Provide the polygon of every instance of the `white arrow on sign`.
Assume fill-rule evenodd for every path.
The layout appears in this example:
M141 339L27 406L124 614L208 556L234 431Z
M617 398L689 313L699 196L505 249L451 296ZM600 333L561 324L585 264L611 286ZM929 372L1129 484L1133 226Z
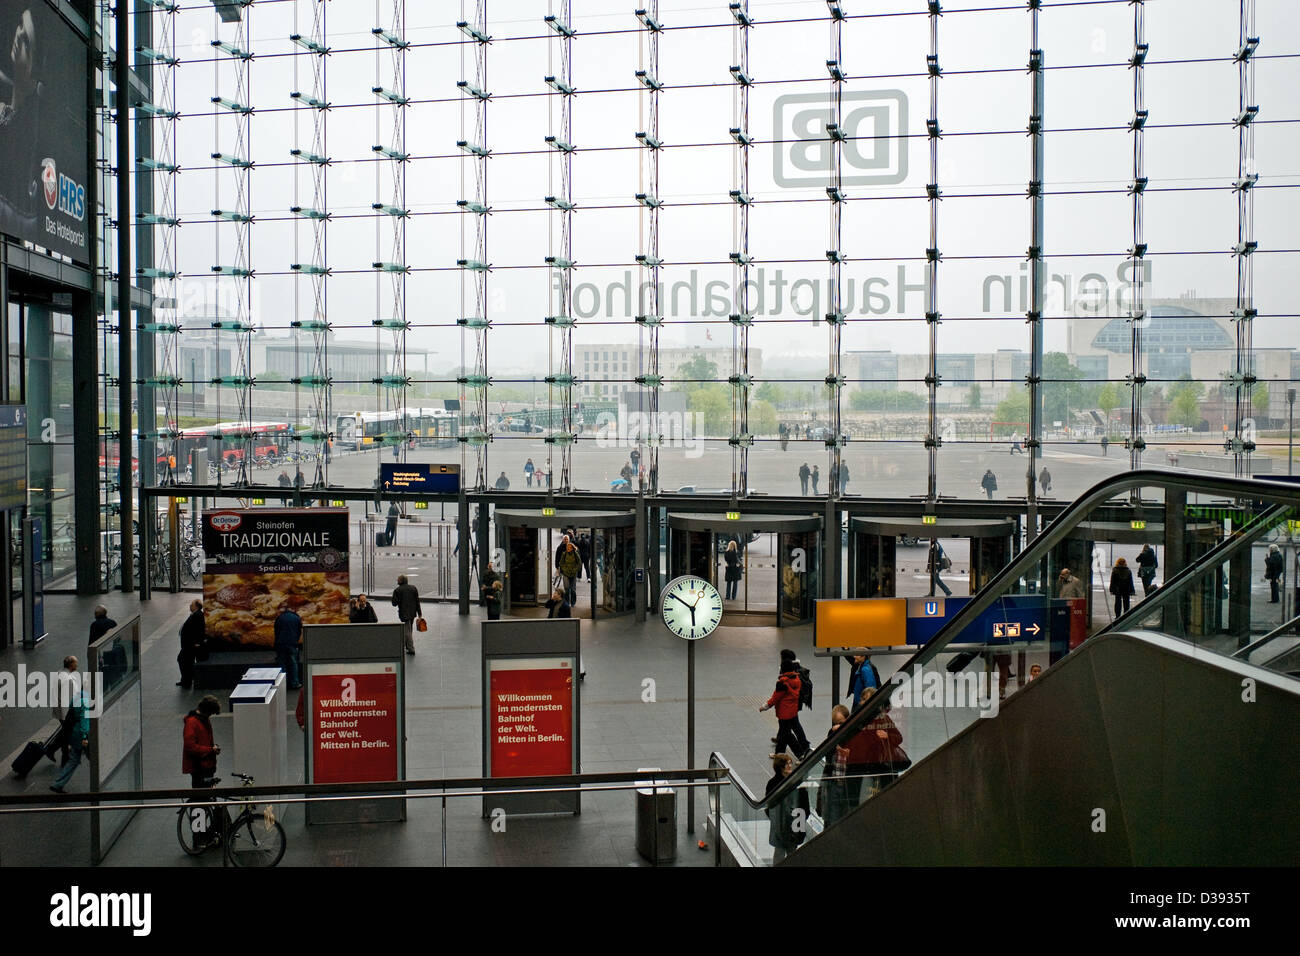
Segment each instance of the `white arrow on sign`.
M1026 631L1036 636L1040 632L1041 628L1037 623L1033 623L1025 628Z

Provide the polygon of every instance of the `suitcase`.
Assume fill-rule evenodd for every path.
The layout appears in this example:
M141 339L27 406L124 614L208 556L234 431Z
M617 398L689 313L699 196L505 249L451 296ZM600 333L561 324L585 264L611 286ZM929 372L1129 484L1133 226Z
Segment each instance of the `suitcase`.
M378 532L376 535L376 547L384 547L388 546L387 535L385 532Z
M46 753L45 748L35 741L31 741L24 748L12 765L13 772L20 777L25 777Z

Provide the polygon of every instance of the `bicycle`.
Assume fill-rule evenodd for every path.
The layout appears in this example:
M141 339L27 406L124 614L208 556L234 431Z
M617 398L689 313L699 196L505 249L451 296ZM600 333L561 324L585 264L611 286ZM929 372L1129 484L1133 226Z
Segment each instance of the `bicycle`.
M186 855L199 856L218 844L224 848L224 856L228 865L239 867L274 867L280 862L287 848L287 839L282 825L275 819L272 804L258 810L251 798L240 799L217 796L205 798L195 797L188 801L197 805L178 808L177 839ZM232 821L228 808L221 801L241 805L241 809ZM236 773L244 788L252 786L255 780L252 776ZM219 812L219 827L214 828L214 810Z

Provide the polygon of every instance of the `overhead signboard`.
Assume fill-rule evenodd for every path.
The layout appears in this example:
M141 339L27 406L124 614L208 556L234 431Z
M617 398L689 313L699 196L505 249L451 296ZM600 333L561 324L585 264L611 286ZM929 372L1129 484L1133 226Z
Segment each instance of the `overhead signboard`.
M203 583L207 638L229 645L267 647L273 646L274 622L284 605L294 610L305 624L347 623L349 598L348 513L347 509L263 509L251 510L221 510L202 513L202 540L205 556Z
M906 643L907 613L907 598L873 598L866 599L819 600L815 602L814 643L819 648L899 646Z
M4 56L0 76L0 231L82 262L89 261L89 226L93 214L87 197L87 127L86 45L69 24L45 2L5 2L0 3L0 34L4 39Z
M460 464L414 463L395 463L385 462L380 464L380 488L387 492L408 492L438 494L456 494L460 489Z

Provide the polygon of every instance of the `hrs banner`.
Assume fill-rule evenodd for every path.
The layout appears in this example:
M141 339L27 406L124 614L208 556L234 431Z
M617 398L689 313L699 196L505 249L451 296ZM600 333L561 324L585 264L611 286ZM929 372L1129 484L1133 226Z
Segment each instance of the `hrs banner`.
M0 231L85 263L89 260L88 248L87 153L86 46L72 28L43 0L0 0Z
M261 509L208 511L202 515L202 540L205 556L203 583L207 637L211 640L232 645L271 647L274 640L274 621L284 606L294 610L306 624L347 623L349 594L348 513L346 509Z

